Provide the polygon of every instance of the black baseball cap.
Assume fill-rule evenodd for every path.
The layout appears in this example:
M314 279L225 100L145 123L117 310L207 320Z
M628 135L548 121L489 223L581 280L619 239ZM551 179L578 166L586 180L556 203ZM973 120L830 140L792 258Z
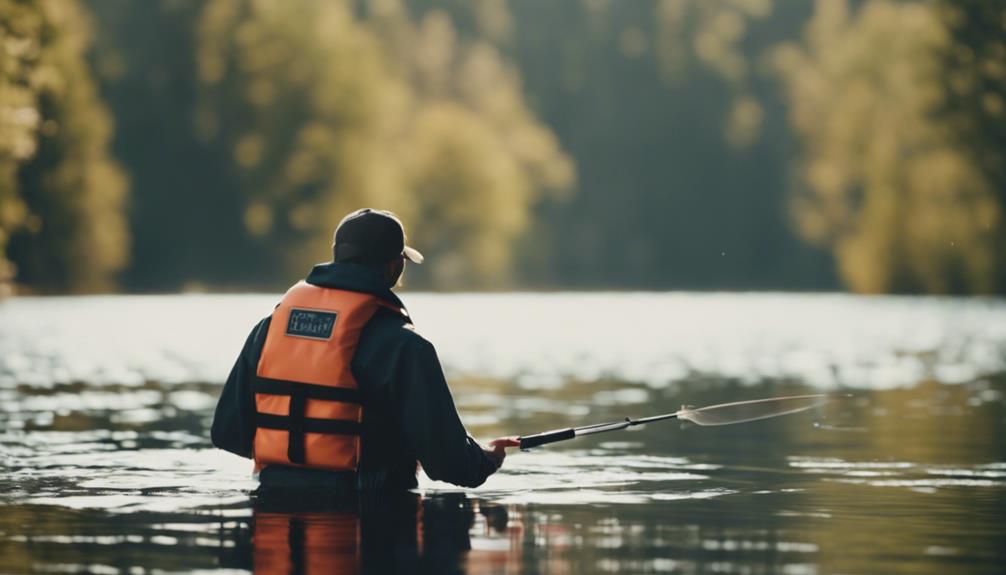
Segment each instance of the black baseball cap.
M333 256L335 262L355 261L364 263L377 264L387 262L399 256L403 256L415 263L422 263L424 258L421 253L405 244L405 235L403 225L396 215L388 211L363 208L348 214L339 224L334 233L333 248Z

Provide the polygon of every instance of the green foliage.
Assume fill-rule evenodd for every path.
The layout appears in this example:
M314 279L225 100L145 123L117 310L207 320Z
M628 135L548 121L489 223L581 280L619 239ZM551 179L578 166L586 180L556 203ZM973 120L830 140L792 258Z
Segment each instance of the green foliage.
M39 115L36 105L36 90L32 84L42 20L42 15L36 6L19 2L5 2L0 5L0 29L2 33L0 48L0 291L14 276L14 265L5 257L8 238L12 231L22 226L27 218L27 210L17 187L17 167L32 157L36 149L36 136L39 124Z
M88 42L89 24L78 4L71 0L24 2L7 1L0 3L0 26L4 29L0 86L0 245L17 267L16 280L37 289L67 291L104 291L113 286L114 273L125 264L128 251L128 236L122 211L127 182L107 150L112 122L97 97L91 73L83 57ZM13 275L14 266L0 258L0 281Z
M662 0L656 7L657 26L656 37L657 58L662 71L670 82L677 83L686 79L689 66L700 65L711 71L730 87L732 96L729 109L723 116L723 133L728 142L735 147L751 146L758 137L764 113L761 103L752 93L752 84L758 59L746 53L744 45L750 43L749 36L757 25L764 25L765 20L773 16L780 17L772 11L776 8L774 0ZM621 45L622 52L629 52L628 36L623 31Z
M515 0L508 3L513 13L512 38L505 44L519 66L529 99L577 162L577 186L565 204L546 203L538 213L536 234L527 244L525 279L532 284L596 288L699 289L833 289L837 287L828 254L808 246L791 228L783 207L787 193L790 137L785 114L778 100L777 82L762 71L759 55L800 28L808 10L804 1L682 0L663 2L620 2Z
M347 211L366 205L396 210L428 262L409 269L409 284L442 288L533 286L756 289L833 289L842 285L864 292L996 293L1006 289L1006 174L1004 10L1002 3L978 1L661 0L657 2L390 0L86 0L101 29L90 46L87 16L74 0L0 1L0 250L18 264L18 281L46 290L104 290L133 251L122 281L131 289L280 286L329 253L332 227ZM108 146L129 170L132 190L126 234L125 178L110 157ZM90 75L93 68L118 127L115 135ZM14 267L0 259L0 282Z
M833 249L844 281L855 291L866 292L987 293L1004 286L996 286L996 265L1002 265L1003 206L973 151L959 144L951 124L942 113L948 98L940 56L968 48L954 42L931 4L873 1L854 11L842 1L820 1L807 28L804 45L790 44L776 52L776 62L785 80L793 127L804 143L800 175L806 187L794 202L795 215L804 237ZM981 97L1002 98L1002 92Z
M1006 170L1006 47L1006 3L981 0L944 0L937 5L937 15L950 36L950 48L941 52L941 77L943 84L943 102L939 111L941 118L948 123L953 144L963 150L981 171L997 197L998 209L998 231L994 230L991 223L986 223L991 242L998 242L994 267L996 290L1001 293L1006 291L1006 249L1001 249L1006 242Z
M287 273L301 272L307 265L324 257L334 222L351 209L373 203L398 207L401 195L392 160L387 162L384 147L394 136L395 116L402 113L406 88L387 72L374 37L342 3L215 0L207 4L199 20L197 63L203 90L197 111L196 132L208 142L228 152L232 173L248 201L243 210L247 233L263 239L275 261L285 263Z
M197 131L209 142L229 149L234 174L248 199L243 211L247 233L261 239L290 273L298 272L327 252L333 224L347 212L361 206L391 207L414 226L416 240L429 254L429 265L409 274L445 286L497 285L509 275L511 244L528 225L530 211L543 191L569 187L573 168L548 129L540 125L526 107L515 75L490 44L458 42L450 19L437 10L428 11L417 24L395 3L377 2L363 19L346 2L214 0L207 5L199 21L198 71L204 88L197 115Z

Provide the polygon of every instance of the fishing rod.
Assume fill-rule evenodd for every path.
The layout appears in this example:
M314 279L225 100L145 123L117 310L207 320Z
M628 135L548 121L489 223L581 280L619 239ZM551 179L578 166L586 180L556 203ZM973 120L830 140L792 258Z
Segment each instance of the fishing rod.
M830 400L831 396L827 394L815 394L774 398L719 404L700 408L684 407L676 412L635 419L627 417L623 420L577 427L558 429L518 438L522 450L593 434L622 430L632 427L665 420L674 419L689 421L701 426L715 426L735 424L771 418L803 411L822 405Z

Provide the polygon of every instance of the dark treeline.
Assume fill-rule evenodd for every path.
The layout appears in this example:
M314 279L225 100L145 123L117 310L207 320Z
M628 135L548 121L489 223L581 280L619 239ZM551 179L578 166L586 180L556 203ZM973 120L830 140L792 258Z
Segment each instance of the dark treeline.
M127 263L129 243L125 213L126 181L120 164L109 153L112 125L107 108L100 101L94 76L83 58L90 40L85 13L77 3L56 0L45 2L0 2L0 196L0 296L10 278L29 285L44 288L97 291L113 288L115 274Z
M587 3L572 0L543 3L531 1L514 3L513 49L529 95L577 162L579 186L569 203L543 205L539 220L545 245L554 247L545 265L551 280L581 286L636 286L649 288L802 289L833 289L839 286L829 254L799 239L788 212L790 160L798 149L792 140L777 80L759 69L758 54L798 34L811 12L810 3L706 2L637 2ZM722 18L737 18L732 24L722 24Z
M428 255L428 265L409 268L410 285L443 289L535 287L695 289L847 289L871 293L1003 293L1005 289L1006 5L995 1L915 2L818 0L503 1L283 0L0 0L0 65L0 274L32 291L67 291L277 288L326 256L332 227L345 212L365 204L395 209L410 225L411 241Z

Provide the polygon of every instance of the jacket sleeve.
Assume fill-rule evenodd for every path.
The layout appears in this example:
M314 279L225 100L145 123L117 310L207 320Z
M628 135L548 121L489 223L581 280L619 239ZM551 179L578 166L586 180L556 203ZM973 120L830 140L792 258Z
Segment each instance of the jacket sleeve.
M433 345L419 337L410 339L401 352L396 372L396 406L406 439L426 473L431 479L444 481L465 487L478 487L497 469L495 462L486 455L483 449L467 432L460 419Z
M254 420L254 395L251 390L251 384L270 324L270 318L266 318L257 324L248 337L239 356L232 369L218 400L211 429L211 439L214 446L247 458L253 458Z

